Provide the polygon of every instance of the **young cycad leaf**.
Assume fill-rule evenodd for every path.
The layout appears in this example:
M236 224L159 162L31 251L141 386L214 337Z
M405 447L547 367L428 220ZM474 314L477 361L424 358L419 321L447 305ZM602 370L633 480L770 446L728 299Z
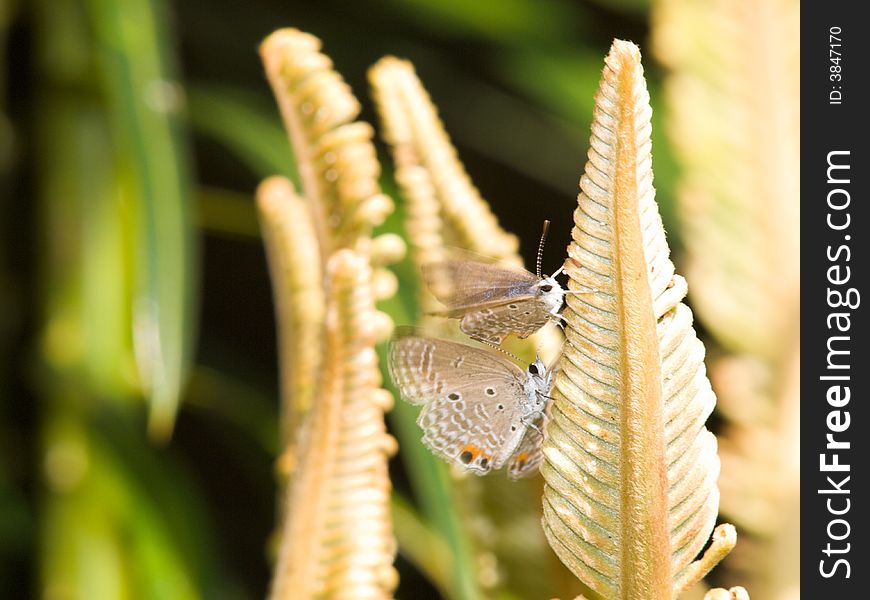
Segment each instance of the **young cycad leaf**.
M371 141L372 127L355 120L360 106L312 36L289 28L272 33L261 45L261 55L292 141L305 199L296 196L288 179L276 178L265 181L258 192L277 301L283 378L285 453L296 470L284 496L279 555L270 597L274 600L344 597L367 599L390 598L397 579L392 563L395 552L389 504L388 454L395 450L395 441L386 432L382 416L392 403L392 396L383 388L374 345L390 336L392 320L375 309L375 301L391 296L396 290L395 277L382 266L401 255L404 246L394 235L372 239L372 231L392 209L392 201L380 192L377 179L380 169Z
M487 203L473 184L447 134L436 109L410 62L386 56L371 68L369 75L381 120L384 137L391 146L396 167L396 179L406 203L406 226L415 263L419 266L435 264L447 258L457 247L511 265L522 265L517 238L503 229ZM510 348L532 359L537 349L547 362L556 356L562 337L554 327L547 327L525 342L515 339L509 340ZM421 285L420 307L424 313L440 312L445 308ZM449 288L451 284L447 283L439 287Z
M441 257L427 254L437 252L439 245L444 243L467 249L492 258L517 261L518 240L503 230L486 202L472 183L446 133L435 108L410 63L393 57L384 57L372 68L369 75L382 123L385 138L391 145L396 166L396 179L409 206L408 232L415 244L415 257L420 264Z
M331 60L320 51L320 41L314 36L292 29L275 31L261 45L260 53L271 85L289 133L302 184L302 194L310 205L323 257L326 261L334 249L342 247L366 246L373 227L380 225L393 208L391 199L380 192L377 180L381 170L371 140L374 133L370 124L355 120L361 108L349 87L333 68Z
M323 354L324 298L320 253L310 211L304 200L297 196L289 180L276 176L263 181L257 193L257 202L273 287L279 341L282 407L282 441L285 451L281 463L281 471L287 474L292 473L296 459L297 431L312 404Z
M684 171L677 200L684 231L693 304L700 318L722 344L732 350L767 356L782 355L781 347L794 345L794 324L799 316L799 234L800 214L798 181L800 140L799 79L799 1L791 0L715 2L705 5L683 0L662 0L655 5L655 52L671 70L666 87L669 109L669 134Z
M572 290L596 289L598 293L568 297L566 337L545 449L544 528L551 546L578 578L607 598L670 598L702 577L734 544L733 529L721 531L701 561L691 563L709 538L717 514L719 494L716 485L719 468L715 438L703 425L716 403L703 364L704 348L692 329L692 312L681 302L687 291L686 281L674 272L652 187L649 98L636 45L616 40L606 60L596 102L588 162L582 179L566 270Z
M279 558L271 594L272 599L341 597L368 599L390 598L398 578L392 566L395 549L389 511L390 486L386 457L395 451L395 441L385 431L383 413L392 403L391 395L379 387L381 382L374 345L378 337L378 316L371 291L371 270L367 258L347 249L336 251L328 264L327 323L326 356L318 397L300 441L299 466L288 497Z

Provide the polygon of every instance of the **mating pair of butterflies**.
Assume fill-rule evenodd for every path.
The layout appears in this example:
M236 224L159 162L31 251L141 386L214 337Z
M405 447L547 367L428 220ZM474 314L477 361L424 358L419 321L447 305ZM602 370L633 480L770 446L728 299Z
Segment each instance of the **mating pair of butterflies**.
M423 441L434 453L479 475L507 465L508 477L515 479L534 472L542 458L543 431L554 374L538 357L525 370L500 353L456 342L426 337L409 328L401 328L391 343L389 357L390 373L403 398L411 403L424 406L417 420L424 432ZM526 338L552 320L558 319L566 292L555 279L561 269L549 277L542 277L540 263L548 223L546 221L538 252L537 273L463 256L423 266L424 279L434 294L448 309L441 316L460 319L460 329L472 338L497 347L510 334Z

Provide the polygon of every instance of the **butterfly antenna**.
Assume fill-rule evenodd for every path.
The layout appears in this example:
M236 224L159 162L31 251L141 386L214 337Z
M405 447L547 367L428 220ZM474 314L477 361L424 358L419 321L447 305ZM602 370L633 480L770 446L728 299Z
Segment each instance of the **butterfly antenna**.
M523 361L519 357L496 344L489 341L483 340L476 340L488 346L513 359L517 364L523 364Z
M549 220L544 220L542 233L539 244L537 256L536 267L536 273L539 279L542 278L542 272L541 267L543 252L548 233L550 222Z

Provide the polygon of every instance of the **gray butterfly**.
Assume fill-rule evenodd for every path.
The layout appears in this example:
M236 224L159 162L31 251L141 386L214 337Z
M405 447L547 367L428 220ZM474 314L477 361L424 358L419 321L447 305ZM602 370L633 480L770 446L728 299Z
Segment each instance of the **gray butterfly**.
M545 412L554 375L538 357L525 371L506 357L496 352L455 342L424 337L407 330L391 341L389 356L389 371L403 398L413 404L424 406L417 420L424 432L423 441L434 453L479 475L507 465L509 478L516 479L534 471L542 459L543 428L546 420Z
M514 334L523 339L537 331L551 320L561 319L559 312L567 293L555 279L562 268L548 277L541 276L541 258L549 221L545 221L543 234L539 245L536 274L519 267L494 263L468 253L457 253L443 261L426 264L422 268L424 280L434 295L447 309L437 315L460 319L460 329L472 338L493 345L500 345L508 335Z

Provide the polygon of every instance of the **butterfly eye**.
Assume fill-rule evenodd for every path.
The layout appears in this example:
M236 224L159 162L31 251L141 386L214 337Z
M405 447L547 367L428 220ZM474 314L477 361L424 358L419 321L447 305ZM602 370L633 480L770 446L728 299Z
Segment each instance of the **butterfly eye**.
M528 368L529 373L533 375L537 375L539 374L539 370L535 364L530 364Z
M550 284L545 284L539 287L544 293L546 293L550 292L553 288L554 287Z

